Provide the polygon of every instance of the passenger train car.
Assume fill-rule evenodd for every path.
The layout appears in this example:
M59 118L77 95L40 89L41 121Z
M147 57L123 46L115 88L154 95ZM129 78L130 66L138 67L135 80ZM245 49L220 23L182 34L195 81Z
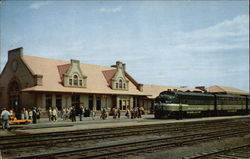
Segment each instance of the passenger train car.
M214 116L228 115L241 114L249 114L250 112L249 106L250 102L250 96L241 96L221 94L198 93L192 92L165 91L164 91L156 98L155 103L155 118L175 118L180 119L186 117Z

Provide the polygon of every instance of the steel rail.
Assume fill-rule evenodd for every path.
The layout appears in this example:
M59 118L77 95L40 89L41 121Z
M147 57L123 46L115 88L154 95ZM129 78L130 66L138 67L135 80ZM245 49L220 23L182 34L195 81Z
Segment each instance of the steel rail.
M245 145L235 146L237 147L232 147L220 150L215 150L208 152L203 153L201 154L197 154L190 157L185 157L182 159L198 159L211 156L227 152L240 149L247 147L250 147L250 144L243 144ZM250 156L249 157L250 159Z
M153 139L138 141L119 144L113 144L104 146L100 146L85 148L76 149L51 153L47 153L35 155L25 156L15 158L18 159L22 159L39 158L43 158L60 157L60 155L70 154L74 153L81 152L81 153L86 152L90 153L90 151L94 151L94 154L82 157L85 158L96 158L106 156L112 156L116 154L122 154L130 152L139 151L146 151L144 150L149 149L155 148L157 149L163 146L179 146L192 143L199 141L202 141L216 138L221 137L231 136L250 132L250 129L242 131L242 129L237 128L239 129L233 129L217 131L212 131L208 133L201 133L185 135L172 137ZM107 149L110 151L114 150L116 152L106 152L97 154L96 153ZM130 148L131 145L132 149L125 150L120 147L126 148ZM152 145L151 145L153 141L157 143ZM136 145L138 146L139 144L139 149Z
M122 132L117 132L98 134L87 134L75 136L68 137L64 137L47 139L42 139L29 141L15 142L8 142L2 143L1 142L0 147L2 150L14 148L21 148L25 147L38 146L52 144L57 144L67 142L81 141L92 140L96 140L100 139L118 137L131 136L145 134L161 133L166 132L179 132L192 130L193 131L196 129L202 128L204 125L196 125L194 126L187 127L173 128L164 128L154 129L154 127L147 128L147 130L137 130L139 129L133 130L126 130ZM207 126L202 130L208 130L212 128L216 127L216 129L221 129L226 128L229 126L240 126L237 124L232 124L232 123L225 125L219 126L222 124L221 123L216 125ZM244 129L245 125L241 127Z

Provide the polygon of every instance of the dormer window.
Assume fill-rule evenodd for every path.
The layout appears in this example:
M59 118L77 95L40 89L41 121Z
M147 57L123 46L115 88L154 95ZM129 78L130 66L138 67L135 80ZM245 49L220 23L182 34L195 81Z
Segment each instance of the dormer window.
M115 90L123 90L128 91L129 81L126 76L125 68L125 64L121 63L123 62L117 61L115 66L111 66L116 68L117 69L106 70L108 71L103 71L103 73L108 81L109 84L111 79L111 84L111 88ZM107 79L108 78L112 73L112 78L110 79Z
M119 87L121 90L122 86L122 80L120 78L119 83Z
M87 87L87 76L85 76L82 72L80 62L79 60L71 60L70 64L59 65L58 68L58 70L62 79L64 86L76 87L80 87L85 88Z
M78 86L78 76L76 75L73 76L74 82L74 86Z

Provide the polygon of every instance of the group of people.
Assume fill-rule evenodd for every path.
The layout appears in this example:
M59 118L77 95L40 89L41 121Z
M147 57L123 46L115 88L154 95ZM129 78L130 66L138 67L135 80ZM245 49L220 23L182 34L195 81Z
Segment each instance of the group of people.
M49 107L48 113L49 121L57 121L59 116L61 119L66 120L70 119L72 122L76 122L76 117L78 114L80 121L82 121L84 117L89 117L91 116L94 121L95 113L94 111L87 108L83 106L80 106L80 107L77 111L76 108L73 106L69 107L64 107L60 110L59 111L57 107Z
M48 112L49 121L54 121L54 122L58 120L58 117L61 117L62 120L66 120L70 119L72 122L76 122L76 118L77 114L79 116L79 120L81 121L86 117L90 117L94 120L96 115L96 111L90 109L83 106L81 106L78 110L73 106L71 107L64 107L59 111L57 107L49 107ZM24 120L32 120L32 123L37 123L37 122L40 118L40 110L36 107L31 108L33 109L28 109L24 108L18 113L19 119ZM121 115L121 110L118 108L111 108L113 109L109 110L106 108L102 107L100 112L101 112L100 118L104 120L110 115L113 116L113 119L119 119ZM142 107L133 107L135 108L130 108L126 110L125 116L130 119L141 118L141 115L145 114L144 113L144 108ZM8 129L9 127L9 121L12 116L15 116L15 112L12 111L12 110L8 111L5 107L1 113L2 127L4 129Z
M133 107L135 108L127 109L125 116L127 116L127 118L131 119L140 118L142 117L140 116L145 114L144 108L142 107Z
M79 116L79 120L81 121L86 117L90 117L94 120L96 115L96 111L92 110L89 109L83 106L80 106L80 107L77 111L76 108L73 106L69 107L64 107L60 110L57 109L57 107L49 107L48 112L49 121L57 121L60 116L62 120L66 120L70 119L72 122L76 122L76 116ZM104 120L110 115L113 116L113 119L119 119L121 115L121 110L118 108L112 108L110 111L103 107L102 107L100 113L101 111L100 118ZM135 108L127 109L125 116L126 115L129 119L140 118L144 113L144 108L142 107L133 107Z
M10 120L16 118L19 120L32 120L33 125L34 124L38 122L36 121L40 119L40 110L38 108L34 107L35 108L29 109L23 108L21 111L15 112L13 110L9 110L9 111L5 108L4 107L1 113L1 118L2 128L3 130L8 129L10 128L9 123Z
M23 108L21 112L21 120L32 120L32 123L35 123L33 124L37 123L37 122L40 118L40 109L36 107L31 108L33 109L29 109Z

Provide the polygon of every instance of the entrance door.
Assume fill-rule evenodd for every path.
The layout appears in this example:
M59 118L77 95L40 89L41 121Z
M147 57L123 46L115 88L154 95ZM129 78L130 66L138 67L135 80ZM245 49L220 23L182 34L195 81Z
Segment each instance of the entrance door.
M78 113L79 115L80 103L80 95L73 95L71 96L72 106L74 106L76 110L77 115Z
M20 111L21 111L20 104L20 88L19 84L15 81L13 81L12 83L11 81L8 91L9 98L9 102L8 106L10 110L11 109L15 112L17 117L19 117Z

